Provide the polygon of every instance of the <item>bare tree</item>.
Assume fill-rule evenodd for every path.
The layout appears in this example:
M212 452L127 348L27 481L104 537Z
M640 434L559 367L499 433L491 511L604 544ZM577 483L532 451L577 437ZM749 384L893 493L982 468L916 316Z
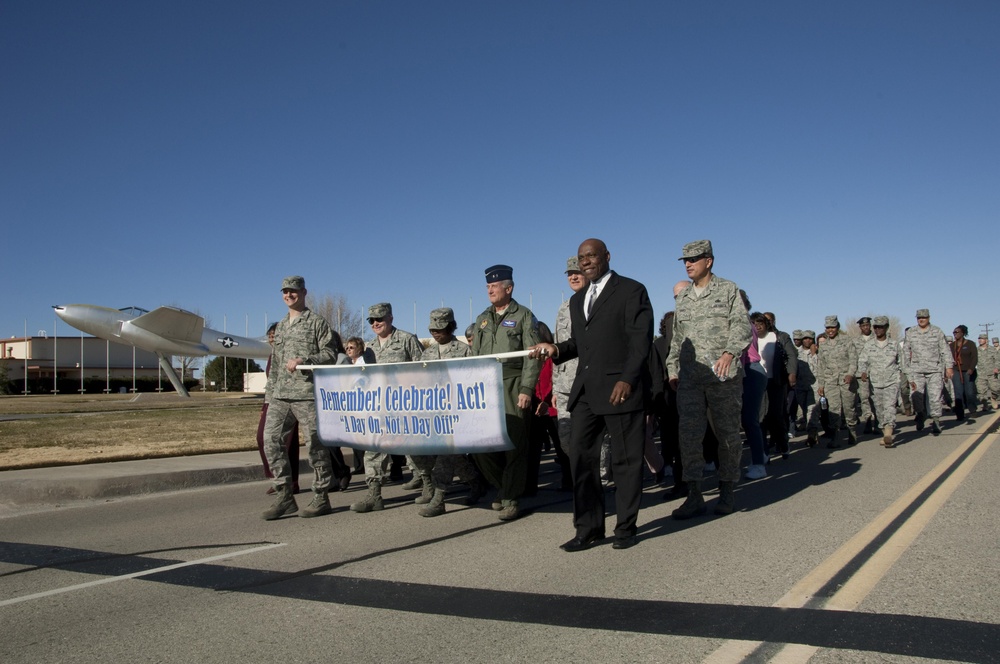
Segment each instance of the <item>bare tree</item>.
M307 306L313 311L321 316L330 323L331 327L339 333L342 339L346 339L352 336L363 336L367 328L364 323L360 310L350 305L346 297L339 293L322 293L318 294L308 293L307 298Z

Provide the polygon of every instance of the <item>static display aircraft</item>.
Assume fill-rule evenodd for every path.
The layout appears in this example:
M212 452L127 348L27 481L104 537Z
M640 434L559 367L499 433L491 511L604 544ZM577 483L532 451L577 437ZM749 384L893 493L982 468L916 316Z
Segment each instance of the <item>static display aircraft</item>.
M179 308L163 306L151 311L136 307L117 309L85 304L54 305L55 314L75 328L100 338L137 347L155 353L163 370L178 393L183 396L190 396L173 369L170 356L196 357L210 355L256 359L267 359L271 352L271 346L264 340L239 337L205 327L203 317Z

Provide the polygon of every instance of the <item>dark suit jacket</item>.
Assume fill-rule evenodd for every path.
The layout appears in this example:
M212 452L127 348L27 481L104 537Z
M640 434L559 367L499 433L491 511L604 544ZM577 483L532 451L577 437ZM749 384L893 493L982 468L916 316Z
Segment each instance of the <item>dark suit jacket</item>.
M577 373L568 399L568 409L572 411L582 393L586 393L591 410L598 415L608 415L643 409L649 398L651 380L648 360L653 334L653 312L646 288L640 283L612 272L600 295L594 304L590 320L585 319L584 306L587 288L575 293L570 300L571 338L557 345L559 352L555 362L559 363L579 358ZM614 384L622 380L632 386L631 394L623 404L614 406L609 401Z

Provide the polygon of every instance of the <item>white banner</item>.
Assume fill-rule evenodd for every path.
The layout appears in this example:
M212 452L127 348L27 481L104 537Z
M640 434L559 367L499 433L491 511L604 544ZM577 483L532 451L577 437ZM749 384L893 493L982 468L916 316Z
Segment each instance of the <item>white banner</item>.
M318 433L323 444L396 454L426 455L493 452L513 449L506 430L501 364L494 356L405 363L299 367L313 371Z

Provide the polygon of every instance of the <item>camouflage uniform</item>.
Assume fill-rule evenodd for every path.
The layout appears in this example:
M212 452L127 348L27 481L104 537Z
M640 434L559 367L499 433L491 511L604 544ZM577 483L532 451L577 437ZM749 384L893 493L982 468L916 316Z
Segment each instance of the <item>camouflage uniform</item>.
M910 328L904 340L903 358L904 372L911 385L911 398L916 416L920 425L928 415L939 426L942 413L942 392L944 388L944 372L953 366L953 359L943 331L930 323L925 330L916 325Z
M384 343L377 337L366 345L372 350L375 356L377 364L383 364L416 361L422 359L423 347L417 337L413 334L394 327L391 333ZM366 481L370 488L375 482L381 485L388 473L391 462L391 455L387 453L366 451L364 457ZM370 308L369 315L373 314Z
M857 383L858 387L857 394L857 420L866 423L873 417L874 409L872 390L872 386L869 382L859 380ZM866 345L875 341L875 334L862 335L850 338L855 347L855 351L859 359ZM859 378L861 370L860 366L855 378Z
M430 485L435 489L445 490L457 474L461 481L472 482L477 480L478 474L474 466L468 457L462 454L452 455L416 455L411 458L424 478L430 477ZM465 357L471 355L471 347L454 337L451 342L442 345L432 341L424 351L421 358L423 361Z
M858 361L859 373L866 373L868 380L860 382L870 384L879 428L895 428L896 405L899 397L900 353L899 344L887 336L885 342L880 342L876 339L864 344Z
M572 359L559 364L555 364L553 368L553 392L557 394L557 422L559 439L566 444L570 439L570 414L567 407L569 396L577 372L578 359ZM559 307L555 321L555 328L553 332L555 344L568 340L572 336L569 308L569 300L565 300Z
M815 407L818 400L816 394L816 372L818 368L818 354L804 348L799 349L797 361L796 383L794 391L796 401L802 412L802 421L806 427L814 431L818 430L818 413L815 413ZM803 334L809 333L814 338L812 331L804 331ZM817 417L816 422L814 422L813 416Z
M523 358L501 360L507 432L515 449L505 452L478 454L474 456L476 463L488 481L500 489L501 505L505 508L517 505L518 499L524 492L528 467L528 452L527 411L517 406L519 394L532 396L541 368L541 363ZM512 299L503 313L496 313L492 304L476 318L471 355L485 355L524 350L539 343L537 321L531 311Z
M672 340L666 364L669 379L677 379L677 402L680 420L679 437L684 482L701 482L705 463L702 444L709 420L719 444L719 481L736 483L739 479L742 448L740 429L743 376L741 357L751 341L749 318L735 283L712 274L704 291L699 296L693 285L688 285L675 299ZM728 375L721 379L713 373L713 364L727 351L733 356Z
M995 402L1000 406L1000 374L995 372L990 374L988 381L990 391ZM991 339L997 369L1000 370L1000 339L995 337Z
M849 439L852 443L856 440L855 426L857 422L854 405L857 388L858 357L856 347L842 332L832 338L827 336L826 341L818 347L817 390L823 390L823 395L827 401L827 409L831 434L831 447L835 443L842 416L847 423ZM827 317L826 327L840 326L835 317ZM843 382L846 376L851 376L848 383Z
M997 351L986 343L978 347L978 360L976 372L976 388L982 410L987 413L992 407L990 398L991 394L991 384L996 378L994 373L998 367ZM980 340L985 341L989 338L985 335L980 335ZM969 405L970 411L975 405Z
M333 364L336 358L333 333L326 320L306 308L294 319L287 315L276 325L270 373L268 379L270 398L264 430L265 454L273 474L276 489L292 481L287 452L282 444L282 433L291 417L297 420L306 441L311 466L314 470L313 491L317 493L328 491L334 474L334 463L331 451L320 442L316 426L316 412L312 371L300 371L288 372L285 364L294 357L303 358L305 364ZM350 471L345 467L337 469L339 476Z

